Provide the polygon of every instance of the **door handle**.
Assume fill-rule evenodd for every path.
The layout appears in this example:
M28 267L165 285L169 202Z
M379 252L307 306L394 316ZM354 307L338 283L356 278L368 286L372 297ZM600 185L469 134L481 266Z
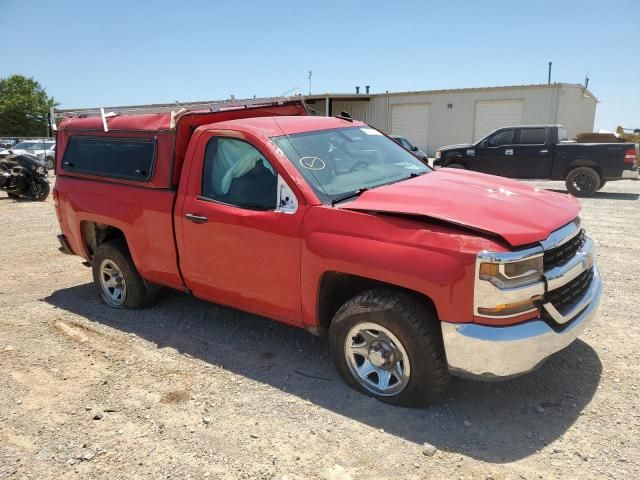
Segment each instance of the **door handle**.
M202 223L206 223L208 220L208 218L204 216L195 215L195 214L188 213L184 215L186 219L195 223L201 224Z
M542 154L545 154L549 152L549 150L547 149L544 149L540 150L541 155Z

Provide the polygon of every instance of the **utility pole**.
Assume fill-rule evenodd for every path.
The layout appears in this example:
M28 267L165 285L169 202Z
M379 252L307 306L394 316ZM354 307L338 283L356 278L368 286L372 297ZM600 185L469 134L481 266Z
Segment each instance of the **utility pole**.
M311 83L312 76L312 72L310 69L308 72L309 90L309 95L311 95L311 87L312 81Z
M548 83L550 86L551 82L551 79L552 63L550 60L548 63Z

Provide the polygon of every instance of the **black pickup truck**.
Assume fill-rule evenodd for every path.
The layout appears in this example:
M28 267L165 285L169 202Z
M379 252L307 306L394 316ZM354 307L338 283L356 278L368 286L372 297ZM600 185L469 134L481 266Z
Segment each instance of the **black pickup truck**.
M434 163L435 167L462 168L511 178L564 180L568 191L575 196L585 197L591 195L603 187L607 181L628 178L638 178L638 168L636 164L636 146L631 143L579 143L567 140L567 131L559 125L507 126L494 131L476 144L464 144L442 147L437 151Z

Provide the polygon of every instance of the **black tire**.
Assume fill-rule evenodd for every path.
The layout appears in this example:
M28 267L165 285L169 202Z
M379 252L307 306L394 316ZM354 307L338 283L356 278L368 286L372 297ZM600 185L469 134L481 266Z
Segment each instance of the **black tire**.
M337 369L344 381L356 390L390 404L411 407L420 407L436 401L444 394L449 378L440 324L436 315L429 306L409 294L389 289L375 289L361 293L344 304L335 315L331 324L329 334L330 349ZM394 393L382 394L372 391L365 380L352 370L356 368L350 358L356 358L358 354L348 350L347 341L357 348L359 335L349 334L367 323L380 326L389 331L400 343L400 348L408 356L409 375L403 388L401 382L395 382L402 389ZM375 341L362 347L370 353L375 347ZM380 385L380 378L377 373L372 372L368 378L375 378ZM363 367L365 362L375 363L361 354ZM404 362L401 369L406 371ZM384 368L393 369L393 365Z
M607 180L602 179L604 180L601 180L600 185L598 189L599 190L601 190L606 185L607 181Z
M45 201L48 197L50 193L50 185L48 181L40 179L37 179L35 185L34 183L35 188L32 188L32 198L37 201Z
M463 164L454 162L446 165L445 168L463 169L467 169L466 168Z
M587 197L593 195L600 187L602 181L600 175L593 168L587 167L577 167L569 172L566 178L565 184L568 192L577 197Z
M115 308L127 308L132 309L143 308L152 304L155 299L155 291L154 287L146 283L137 270L133 262L127 247L122 240L114 240L103 243L98 247L92 260L93 279L97 294L101 301L108 306ZM116 266L122 280L120 284L124 286L121 300L116 300L107 293L108 289L103 287L101 277L104 273L102 267L109 264Z
M54 159L53 157L47 157L45 163L47 170L54 170L55 166Z
M7 192L8 197L11 198L15 199L20 198L20 195L15 193L9 192Z

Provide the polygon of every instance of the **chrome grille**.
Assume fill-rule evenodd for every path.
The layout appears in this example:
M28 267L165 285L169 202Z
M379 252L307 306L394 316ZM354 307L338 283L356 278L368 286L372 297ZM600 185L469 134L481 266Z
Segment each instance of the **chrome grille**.
M544 296L544 301L552 304L560 313L564 313L585 295L591 284L594 274L593 267L582 273L577 277L563 286L548 292Z
M584 230L581 230L576 236L558 247L552 248L544 252L543 262L545 271L549 270L555 267L563 265L573 258L582 246L585 238Z

